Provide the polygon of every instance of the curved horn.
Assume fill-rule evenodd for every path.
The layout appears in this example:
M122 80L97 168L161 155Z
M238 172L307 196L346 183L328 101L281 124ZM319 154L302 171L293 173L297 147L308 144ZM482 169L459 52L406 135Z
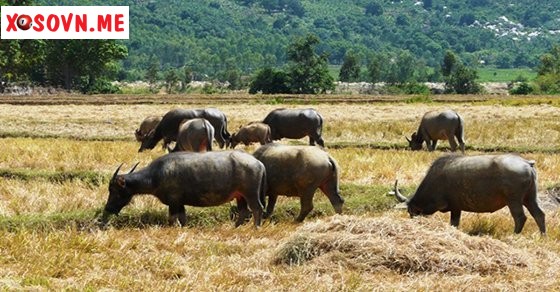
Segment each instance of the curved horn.
M405 137L405 138L410 144L411 140L406 136Z
M398 180L396 180L394 186L394 190L393 192L395 196L399 202L406 202L409 200L405 196L401 194L398 188Z
M129 172L129 174L133 172L139 164L141 162L137 162L131 169Z
M123 165L125 163L122 163L116 170L113 175L111 180L114 180L118 174L118 173Z

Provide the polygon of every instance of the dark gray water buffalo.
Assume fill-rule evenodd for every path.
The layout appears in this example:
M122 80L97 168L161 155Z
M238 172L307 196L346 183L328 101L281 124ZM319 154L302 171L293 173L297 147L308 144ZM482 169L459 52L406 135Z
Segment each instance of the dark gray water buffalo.
M180 152L170 153L158 158L141 170L122 175L118 174L120 167L116 170L109 184L109 196L104 211L102 222L106 223L110 214L118 214L122 208L128 204L136 194L151 194L155 196L164 204L169 206L169 219L172 224L177 218L183 227L186 222L185 205L203 207L221 205L236 198L240 214L235 226L242 224L249 214L248 206L252 212L255 226L259 226L261 221L266 185L266 174L264 165L249 154L238 151L221 151L200 153L192 152Z
M155 129L146 136L139 149L140 152L146 149L153 149L158 142L163 139L164 143L163 147L167 150L167 146L173 141L176 141L179 127L183 121L198 118L203 118L209 121L215 130L215 138L221 148L228 145L230 137L230 134L227 130L227 118L222 112L214 108L208 108L206 109L197 109L193 110L179 109L172 110L165 114Z
M263 123L270 125L272 140L279 140L283 138L299 139L309 135L309 144L312 145L318 144L322 147L324 147L324 142L321 136L322 134L323 119L317 111L313 109L277 109L270 112L263 121Z
M278 196L295 196L300 197L301 210L296 220L301 223L313 208L313 199L316 189L319 188L329 199L336 212L341 214L344 201L340 195L339 186L339 170L337 164L333 158L328 155L325 151L319 148L311 146L291 146L274 143L270 143L258 148L253 155L264 164L267 172L267 184L268 188L266 193L269 197L265 218L272 214Z
M198 118L189 120L180 125L175 148L169 151L170 152L184 151L199 152L212 151L212 143L214 135L214 127L205 119Z
M135 135L136 139L138 142L142 142L150 132L156 128L157 124L161 121L162 117L158 116L147 116L142 122L139 127L135 131Z
M537 176L533 161L529 161L515 155L505 154L507 155L491 155L469 156L448 155L438 158L432 165L413 196L408 199L399 192L396 181L394 192L398 200L407 204L408 211L411 216L422 215L430 215L438 211L451 213L450 224L457 227L460 221L461 211L482 213L483 212L493 212L502 208L508 206L515 222L514 233L520 233L527 219L523 210L523 205L527 208L535 220L541 233L545 234L545 215L538 205L537 200Z
M240 142L247 146L254 142L258 142L262 145L272 142L271 136L271 132L270 127L266 124L259 122L254 122L239 128L239 130L231 135L230 144L231 148L235 148Z
M437 145L437 140L448 140L452 151L455 151L457 147L456 137L463 154L465 149L464 140L464 123L459 114L451 110L447 110L442 112L436 111L432 111L425 113L416 132L412 134L411 139L406 138L409 143L409 147L413 150L421 150L423 142L425 142L429 151L435 150Z

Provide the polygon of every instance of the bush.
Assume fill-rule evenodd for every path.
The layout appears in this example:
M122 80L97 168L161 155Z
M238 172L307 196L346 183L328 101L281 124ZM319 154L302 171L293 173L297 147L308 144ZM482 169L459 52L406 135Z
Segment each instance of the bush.
M529 84L526 82L521 82L508 91L510 92L509 93L513 95L526 95L530 94L534 92L534 88Z
M269 67L270 68L265 68L259 71L253 79L250 85L249 92L250 94L254 94L260 92L264 94L290 93L290 90L288 86L289 79L286 73L282 71L274 69Z

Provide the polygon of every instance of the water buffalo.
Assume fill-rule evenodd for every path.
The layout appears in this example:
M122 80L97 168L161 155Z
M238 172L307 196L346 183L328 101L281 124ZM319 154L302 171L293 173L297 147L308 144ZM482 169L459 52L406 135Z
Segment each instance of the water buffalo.
M236 147L238 143L243 143L246 147L253 142L258 142L262 145L272 142L271 136L271 132L270 127L266 124L259 122L253 122L249 124L239 128L238 132L231 134L230 145L232 149Z
M176 141L180 124L184 121L196 118L203 118L209 121L215 130L214 136L221 149L229 144L230 135L227 129L227 118L222 112L214 108L208 108L206 109L197 109L193 110L179 109L175 109L170 111L165 114L160 122L155 129L146 136L139 149L140 152L146 149L153 149L158 142L163 139L164 143L164 150L172 141Z
M197 118L195 119L187 120L180 126L175 147L174 149L170 149L169 152L183 151L198 152L212 151L212 143L214 135L214 127L205 119Z
M270 112L263 121L263 123L270 125L272 140L279 140L283 138L299 139L309 135L309 144L312 145L318 144L322 147L324 147L324 142L321 136L322 132L323 120L320 114L315 109L277 109Z
M221 205L236 198L241 215L237 221L236 226L242 224L249 215L248 205L252 211L255 227L260 225L266 186L266 174L264 165L249 154L238 151L221 151L200 153L192 152L176 152L161 156L139 171L133 172L134 168L127 174L119 175L120 165L115 172L109 184L109 197L104 209L102 222L106 223L110 214L118 214L122 208L130 202L134 195L141 194L151 194L155 196L164 204L169 206L169 219L170 225L178 219L182 227L186 224L186 217L184 205L203 207Z
M319 188L329 199L336 212L341 214L344 201L340 195L339 186L339 169L335 160L331 157L323 150L319 148L311 146L293 146L271 143L260 147L252 154L265 165L267 176L267 194L269 197L268 203L264 217L266 218L272 214L277 198L279 195L300 197L301 210L296 220L301 223L313 208L313 199L316 189Z
M161 121L162 117L156 116L147 116L142 122L139 127L135 131L135 135L136 139L138 142L142 142L151 131L156 128L157 124Z
M420 150L422 147L422 143L425 142L429 151L436 150L437 140L448 140L452 151L455 151L457 147L456 136L462 152L463 154L465 149L464 140L464 122L460 115L454 111L450 110L447 110L442 112L436 111L432 111L425 113L416 132L412 134L411 139L406 138L412 150Z
M440 157L433 163L413 196L407 199L399 192L396 181L393 192L399 201L406 202L410 216L423 215L431 215L437 211L446 212L451 211L450 225L458 227L462 211L482 213L483 212L493 212L502 208L508 206L515 222L514 233L520 233L527 219L523 210L523 205L527 208L535 220L541 233L545 234L545 215L538 205L537 200L537 176L533 161L529 161L515 155L507 154L503 155L490 155L468 156L451 155Z

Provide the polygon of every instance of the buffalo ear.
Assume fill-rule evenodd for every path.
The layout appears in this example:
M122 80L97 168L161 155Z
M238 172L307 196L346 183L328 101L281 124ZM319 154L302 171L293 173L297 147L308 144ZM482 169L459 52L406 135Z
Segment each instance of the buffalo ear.
M126 186L126 182L124 177L122 176L118 176L120 177L117 177L116 181L118 185L122 188L125 188Z

